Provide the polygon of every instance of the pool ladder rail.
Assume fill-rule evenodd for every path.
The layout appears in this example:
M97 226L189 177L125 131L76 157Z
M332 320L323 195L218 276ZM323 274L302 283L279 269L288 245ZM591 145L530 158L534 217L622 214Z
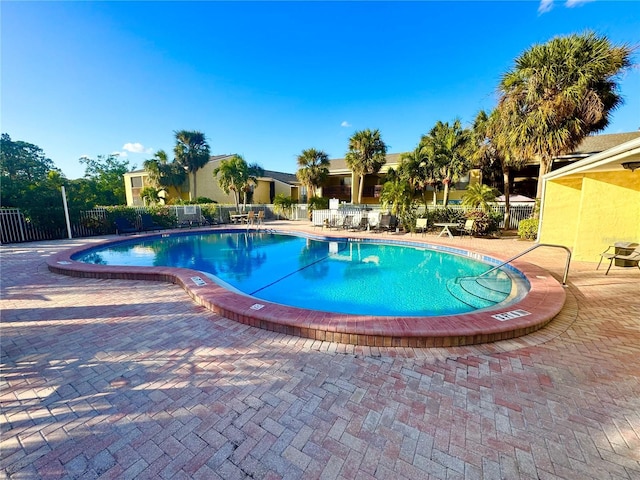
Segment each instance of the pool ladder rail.
M487 275L496 271L506 265L532 251L540 247L548 247L564 249L567 253L567 257L563 277L563 287L567 287L567 281L571 258L571 252L566 246L554 244L541 244L535 245L477 276L465 277L458 277L446 283L447 288L452 295L462 302L472 307L480 309L490 307L505 299L510 294L499 288L500 284L506 285L506 279L498 279L496 276L494 279L484 278ZM493 279L494 285L489 284ZM498 299L501 294L502 298Z

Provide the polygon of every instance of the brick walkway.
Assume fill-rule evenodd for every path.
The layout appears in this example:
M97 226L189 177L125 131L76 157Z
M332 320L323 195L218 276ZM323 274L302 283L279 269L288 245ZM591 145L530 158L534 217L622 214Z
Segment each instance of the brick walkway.
M545 328L522 339L472 347L426 349L357 347L285 336L234 323L193 304L180 287L160 283L72 278L49 273L45 257L68 247L96 241L87 239L0 246L2 326L1 443L0 477L35 478L375 479L640 479L640 271L613 267L608 277L593 264L572 262L567 303L561 314ZM502 256L516 254L530 245L512 239L432 239ZM564 260L561 252L539 249L526 258L561 277Z

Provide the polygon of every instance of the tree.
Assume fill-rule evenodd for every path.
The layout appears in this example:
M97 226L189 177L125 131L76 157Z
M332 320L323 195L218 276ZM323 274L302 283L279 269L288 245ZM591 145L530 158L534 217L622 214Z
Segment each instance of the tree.
M185 182L187 173L178 162L174 161L169 162L167 153L163 150L160 150L155 153L153 158L145 161L143 165L145 170L148 172L150 181L158 190L167 192L170 188L179 189Z
M190 131L182 130L175 132L176 144L174 148L175 159L192 178L192 182L190 186L190 200L197 197L196 172L208 163L210 155L210 148L206 140L204 133L197 131Z
M423 142L421 142L413 151L402 154L398 170L398 174L407 181L414 195L420 192L426 210L428 204L427 199L427 189L429 186L433 187L434 205L437 191L437 181L435 177L436 164L433 153L433 149Z
M93 184L94 197L93 200L94 205L108 206L113 205L121 205L126 204L126 196L123 178L124 174L135 169L135 166L129 167L129 160L119 160L118 155L99 155L96 159L85 157L80 158L79 162L86 165L84 178Z
M233 192L236 210L239 210L239 200L240 192L244 193L244 202L246 205L246 197L252 186L257 185L257 177L262 176L264 172L262 168L256 164L249 165L242 156L236 154L230 158L221 161L219 166L213 170L213 174L218 180L219 185L226 194Z
M373 131L366 129L367 130L358 131L353 134L349 141L349 149L345 158L347 165L353 173L353 175L359 177L358 203L362 203L362 195L364 183L364 179L367 174L377 174L386 162L387 145L382 141L380 133L377 129Z
M410 187L409 182L392 169L390 169L387 175L387 180L384 184L381 192L380 201L383 207L389 209L390 213L397 216L403 215L406 211L410 209L411 203Z
M517 156L514 152L507 134L507 128L502 125L502 117L496 109L489 115L482 109L475 118L471 132L472 141L470 146L471 158L477 166L499 163L502 172L504 185L503 190L505 201L504 226L508 228L510 221L510 169L521 169L526 162L525 158Z
M296 175L299 181L309 189L309 198L315 197L317 188L323 184L328 176L330 163L328 155L324 152L313 148L304 150L297 158L298 169Z
M435 171L435 178L439 180L444 186L444 195L443 202L444 206L448 206L450 185L469 170L470 166L468 160L471 137L469 130L462 128L460 120L456 119L451 126L448 122L438 121L426 136L423 136L421 142L427 148L431 149L436 166Z
M13 141L8 134L3 133L0 138L0 180L2 188L0 190L0 204L4 207L18 207L31 224L41 228L58 228L64 226L64 216L60 188L67 180L39 146L23 141Z
M602 130L608 125L610 113L623 102L617 91L616 76L631 65L631 49L626 46L613 46L606 37L600 37L591 32L554 38L544 45L535 45L516 58L514 67L503 75L499 87L501 95L498 106L502 124L516 155L528 159L540 159L540 169L536 197L541 198L542 177L551 170L554 157L570 152L589 134Z
M479 208L486 213L490 210L490 203L495 201L496 197L496 191L492 188L486 185L478 183L468 187L462 198L462 205L471 207L472 208Z

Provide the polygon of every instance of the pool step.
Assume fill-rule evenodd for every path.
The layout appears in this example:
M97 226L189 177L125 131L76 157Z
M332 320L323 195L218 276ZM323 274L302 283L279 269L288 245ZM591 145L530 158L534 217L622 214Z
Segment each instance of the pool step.
M447 281L447 288L452 295L460 301L472 307L477 309L490 307L503 301L509 294L511 290L511 281L507 278L477 278L463 278Z

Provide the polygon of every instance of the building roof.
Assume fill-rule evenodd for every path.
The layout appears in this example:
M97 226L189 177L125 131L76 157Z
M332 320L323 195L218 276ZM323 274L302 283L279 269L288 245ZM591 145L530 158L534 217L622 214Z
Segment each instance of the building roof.
M270 178L274 180L280 181L280 182L292 185L299 185L300 183L295 174L286 173L273 171L269 170L264 170L263 175L259 178Z
M637 138L640 138L640 131L622 133L594 135L586 137L573 152L556 158L568 160L581 158L610 149L616 146Z
M341 158L337 159L331 159L329 169L333 173L335 173L342 170L350 172L350 170L346 162L345 158ZM391 154L386 154L386 162L381 171L384 172L388 170L388 168L397 166L400 161L401 153L395 153Z
M636 162L640 163L640 134L630 140L589 156L588 157L546 174L543 178L549 180L571 175L580 174L587 172L591 173L595 172L620 171L624 170L623 164L630 162Z

